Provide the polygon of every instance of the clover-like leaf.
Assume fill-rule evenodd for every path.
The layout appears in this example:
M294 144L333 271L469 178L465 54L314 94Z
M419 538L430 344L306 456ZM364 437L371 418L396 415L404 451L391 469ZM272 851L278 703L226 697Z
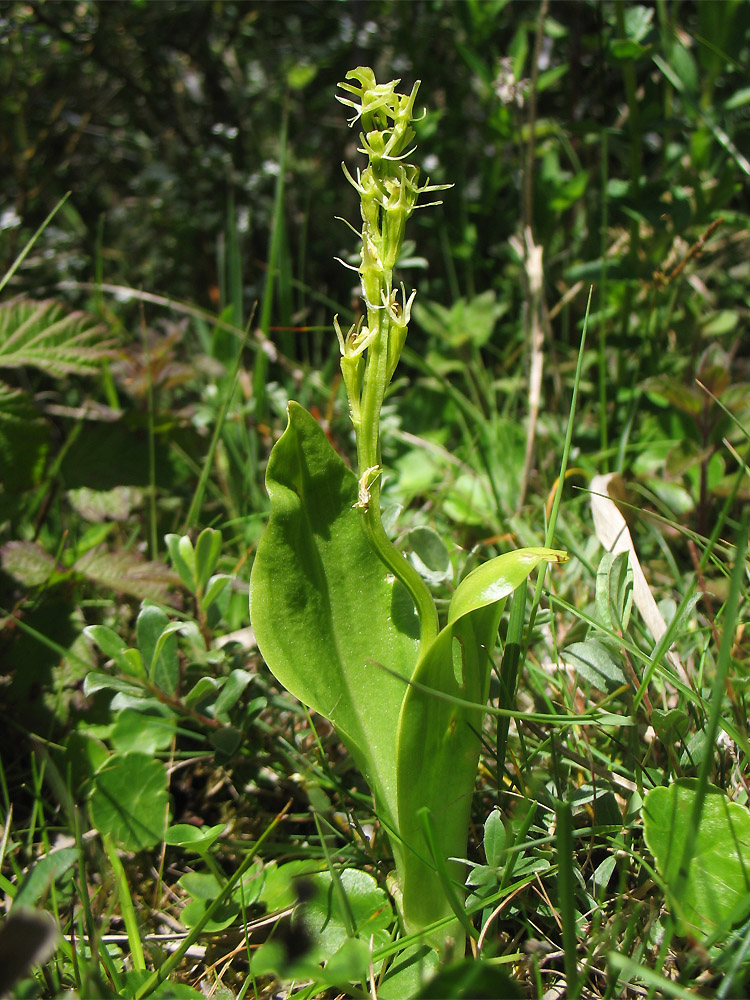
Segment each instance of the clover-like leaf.
M121 755L113 755L96 774L90 804L93 822L101 834L108 834L124 850L137 851L153 847L163 839L168 817L167 773L161 762L141 753L129 753Z
M666 888L668 900L678 919L681 932L703 939L722 933L750 913L750 809L730 800L721 789L709 785L698 822L693 854L685 876L680 874L688 831L694 823L694 809L697 793L697 780L681 779L668 786L651 789L644 800L644 836Z

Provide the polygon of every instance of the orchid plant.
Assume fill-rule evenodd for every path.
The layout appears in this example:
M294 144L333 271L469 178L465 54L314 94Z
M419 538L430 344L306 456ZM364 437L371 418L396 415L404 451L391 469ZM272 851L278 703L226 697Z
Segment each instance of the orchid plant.
M506 599L539 564L564 561L564 552L545 548L527 548L502 554L469 573L457 587L442 625L426 582L386 534L381 518L380 411L405 342L415 292L393 282L407 222L423 196L441 187L419 182L419 168L410 162L417 83L408 95L397 92L398 80L378 85L372 69L362 66L348 73L339 100L355 112L350 125L361 123L360 148L368 163L353 176L344 165L344 174L360 195L362 223L360 276L365 315L345 333L334 319L341 355L341 367L356 438L358 469L355 474L338 455L313 417L295 401L288 404L288 426L271 451L266 478L272 513L257 550L250 583L250 617L259 649L270 670L287 690L332 724L371 788L377 815L388 835L396 869L391 884L404 932L416 934L441 952L464 935L461 874L480 748L481 715L488 697L493 650Z

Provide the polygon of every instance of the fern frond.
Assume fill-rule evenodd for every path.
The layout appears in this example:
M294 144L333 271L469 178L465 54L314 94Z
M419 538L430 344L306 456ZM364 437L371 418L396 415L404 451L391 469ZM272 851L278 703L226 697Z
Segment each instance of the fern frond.
M84 554L74 564L73 571L114 592L132 595L140 599L147 599L162 603L170 603L169 590L180 588L180 580L177 574L162 563L146 561L135 552L124 550L112 552L103 547L97 547Z
M0 368L35 367L54 377L70 374L96 374L103 359L111 356L112 339L108 339L106 327L81 311L69 312L64 304L54 300L36 301L25 299L16 299L0 305Z

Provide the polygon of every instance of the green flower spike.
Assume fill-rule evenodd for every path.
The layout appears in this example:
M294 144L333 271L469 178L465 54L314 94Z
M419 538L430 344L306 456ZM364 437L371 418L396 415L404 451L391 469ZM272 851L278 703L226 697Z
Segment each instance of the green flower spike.
M432 948L446 955L452 941L459 952L470 923L463 910L463 867L455 859L465 857L470 806L478 764L482 715L488 694L492 654L505 601L536 567L566 559L565 553L539 548L505 553L469 574L457 586L442 629L427 583L385 534L380 515L381 467L379 425L382 403L404 346L415 293L394 285L393 273L402 247L406 223L418 206L418 196L441 188L419 183L419 168L405 161L412 155L415 85L409 95L396 93L397 81L378 85L371 69L361 67L348 74L340 101L355 111L351 124L361 123L360 150L369 162L353 176L344 166L344 174L359 194L362 220L360 278L366 314L345 333L334 319L357 445L358 473L346 467L313 417L293 401L288 406L289 426L271 451L266 478L272 513L254 559L250 589L251 620L261 654L279 682L309 707L330 720L372 790L376 812L389 839L395 867L392 889L403 930Z

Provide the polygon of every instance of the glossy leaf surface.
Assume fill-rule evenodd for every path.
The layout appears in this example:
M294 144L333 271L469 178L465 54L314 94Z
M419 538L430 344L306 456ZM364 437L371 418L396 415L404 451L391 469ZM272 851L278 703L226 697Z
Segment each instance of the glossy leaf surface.
M250 599L251 622L263 658L280 683L296 697L333 723L370 785L386 822L395 823L396 803L395 744L399 713L406 686L417 660L419 623L408 592L392 577L368 545L360 525L357 477L337 455L316 420L294 401L288 407L289 425L273 449L265 478L271 502L271 516L256 555L251 578Z
M434 864L422 832L419 810L427 808L431 817L435 848L454 883L461 884L462 865L447 859L465 857L470 807L478 763L483 709L488 697L491 657L506 599L540 563L565 561L567 554L553 549L529 548L506 553L473 570L459 585L450 604L448 623L421 658L404 701L399 727L398 758L399 831L409 848L404 851L402 886L406 926L416 929L451 913L444 893L437 885L434 894L425 890L430 883L435 884Z

